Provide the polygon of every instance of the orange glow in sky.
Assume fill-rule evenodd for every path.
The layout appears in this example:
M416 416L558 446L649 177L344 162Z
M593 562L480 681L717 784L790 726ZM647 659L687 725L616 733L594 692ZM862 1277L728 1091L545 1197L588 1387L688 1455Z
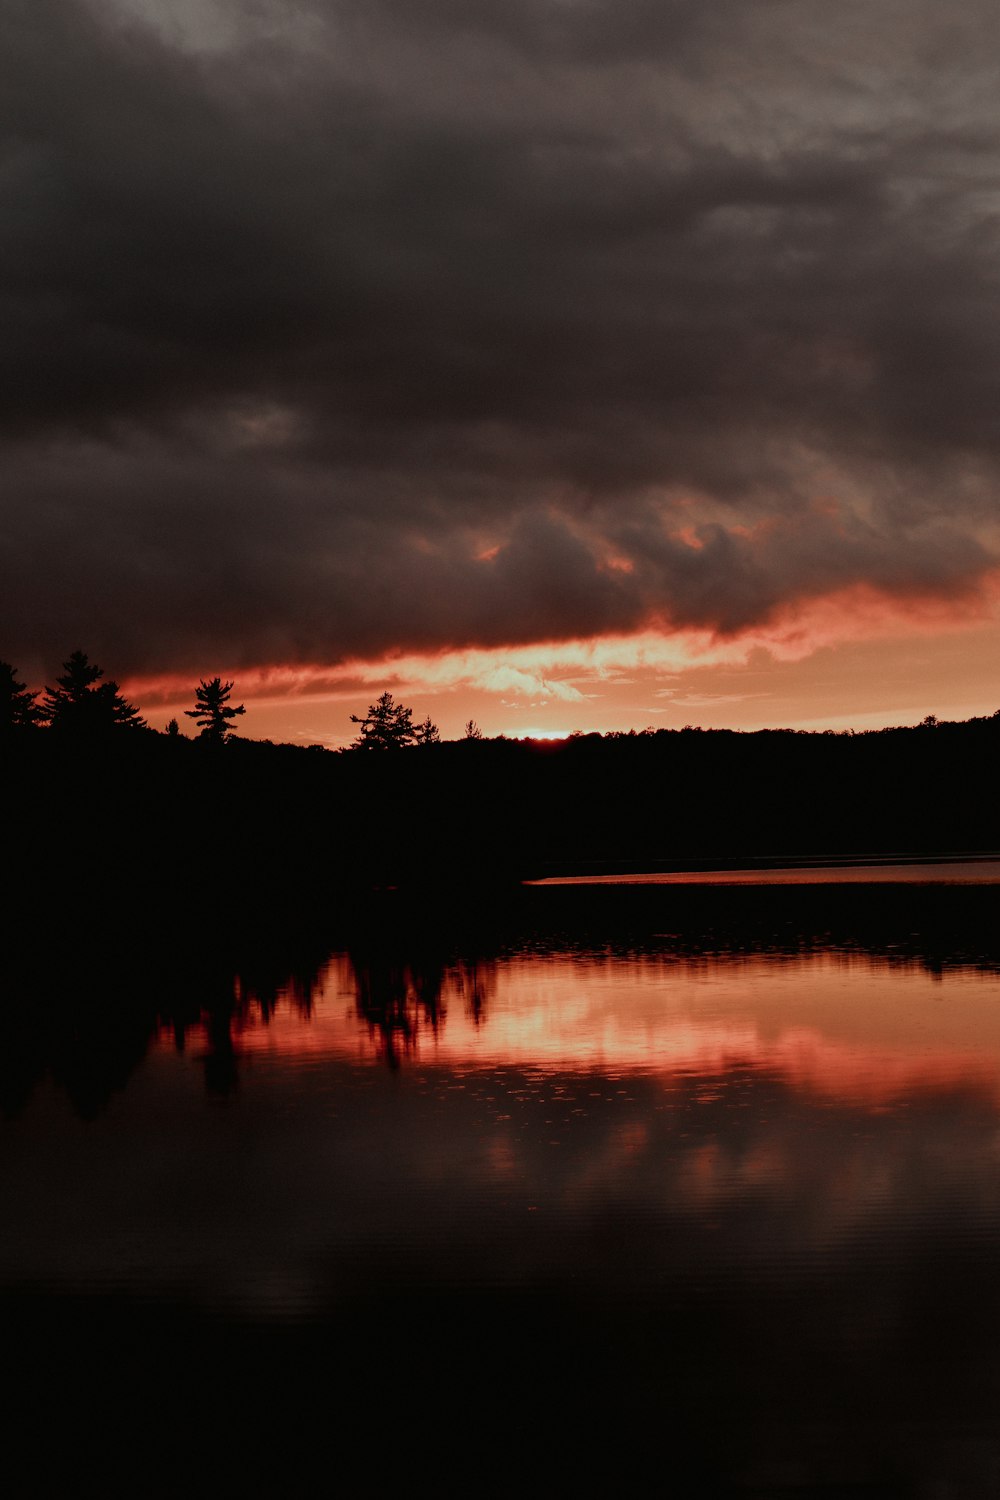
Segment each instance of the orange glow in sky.
M251 737L342 747L354 738L349 715L363 710L384 688L439 724L444 738L458 738L471 717L486 735L564 737L570 733L694 725L748 729L770 727L859 729L917 722L931 712L941 719L990 714L1000 705L1000 596L993 578L985 592L955 601L890 601L862 588L783 612L769 625L726 638L692 630L671 632L655 627L634 635L492 648L473 647L430 653L401 652L378 660L347 660L332 666L300 665L239 670L208 662L203 675L223 674L236 680L235 701L245 701L248 713L240 728ZM193 680L172 676L131 680L123 686L157 728L193 700Z

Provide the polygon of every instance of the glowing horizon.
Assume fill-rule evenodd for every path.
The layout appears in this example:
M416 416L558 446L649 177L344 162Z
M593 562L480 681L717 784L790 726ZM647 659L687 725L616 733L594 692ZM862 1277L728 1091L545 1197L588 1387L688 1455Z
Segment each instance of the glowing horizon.
M428 652L397 652L375 659L350 658L332 665L294 664L226 669L248 711L244 732L250 736L343 746L355 737L349 718L385 689L438 723L444 738L461 738L471 717L487 736L564 738L572 733L695 725L735 728L860 729L914 723L927 716L962 719L993 713L1000 702L991 664L1000 659L1000 612L996 579L992 574L988 586L959 601L893 601L860 589L786 611L769 626L722 638L708 631L673 631L653 627L638 633L504 647L470 647ZM124 687L154 726L162 728L193 696L192 676L173 673L126 679Z

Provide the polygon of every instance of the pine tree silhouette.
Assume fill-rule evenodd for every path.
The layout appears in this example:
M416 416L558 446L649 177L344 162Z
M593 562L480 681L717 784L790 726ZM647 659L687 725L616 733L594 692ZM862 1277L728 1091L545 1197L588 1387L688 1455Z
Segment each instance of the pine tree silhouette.
M90 662L86 653L75 650L64 664L64 674L56 679L57 686L47 688L43 710L54 730L86 736L101 735L115 728L147 728L137 708L127 702L120 693L117 682L110 679L102 683L103 669Z
M224 683L217 677L209 681L201 680L199 687L195 690L196 705L194 709L185 711L185 715L194 719L200 726L199 738L221 744L236 732L230 721L235 717L245 713L245 705L229 706L228 702L234 685L232 681Z
M367 716L362 717L351 715L351 722L361 726L360 733L351 748L380 749L403 748L413 742L417 732L412 723L412 709L396 702L388 691L382 694L374 705L369 705Z
M0 660L0 738L14 731L33 728L46 719L46 712L36 701L37 693L27 689L26 684L17 680L16 668Z
M440 743L440 734L438 728L428 716L421 724L417 725L414 731L414 744L423 745L434 743Z

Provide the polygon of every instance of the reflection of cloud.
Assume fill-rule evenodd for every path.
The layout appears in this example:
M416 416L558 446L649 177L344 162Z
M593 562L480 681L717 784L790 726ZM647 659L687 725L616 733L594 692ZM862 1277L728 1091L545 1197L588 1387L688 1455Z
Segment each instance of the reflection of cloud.
M627 1173L639 1162L650 1146L651 1130L646 1122L634 1120L610 1130L590 1153L577 1171L565 1195L565 1201L574 1205L577 1209L613 1191Z
M1000 1051L986 1056L972 1046L925 1053L919 1043L905 1047L867 1047L831 1042L813 1030L792 1028L759 1059L796 1090L809 1095L825 1095L832 1101L882 1108L921 1094L973 1091L990 1098L1000 1109Z
M983 1263L984 1287L994 1288L999 1210L1000 1017L997 976L948 972L939 986L915 964L823 957L551 954L419 964L403 943L368 999L423 996L446 1021L416 1030L413 1065L391 1080L377 1069L377 1045L356 1009L361 965L342 954L289 980L270 968L241 984L235 1002L246 1088L238 1128L189 1107L198 1047L180 1054L166 1029L130 1085L127 1129L93 1133L37 1099L0 1160L0 1192L19 1205L15 1225L0 1240L0 1276L5 1284L206 1298L256 1312L299 1315L352 1295L359 1265L404 1272L403 1285L430 1266L452 1285L553 1287L556 1283L613 1288L689 1298L721 1271L731 1292L741 1276L753 1302L806 1285L808 1309L843 1338L843 1305L814 1295L819 1274L826 1294L839 1276L862 1332L851 1335L852 1371L860 1337L877 1343L885 1329L870 1313L891 1264L912 1275L908 1292L891 1276L886 1305L893 1316L906 1294L938 1321L943 1249L966 1276ZM544 1234L527 1224L531 1207L545 1217ZM246 1150L255 1128L261 1149Z
M457 1067L530 1067L548 1072L617 1071L671 1078L725 1077L750 1071L777 1079L800 1094L876 1109L919 1096L965 1089L1000 1103L1000 1024L996 978L969 973L946 976L953 1004L941 1008L941 978L906 963L891 967L855 957L812 956L806 959L597 959L552 955L544 957L455 963L443 970L430 1010L424 1015L410 966L397 967L397 997L406 1010L409 1044L422 1061ZM293 1057L358 1055L366 1034L343 997L355 993L354 970L341 958L326 971L324 999L316 1002L307 1022L293 1009L277 1010L268 1026L245 1025L240 1038L243 1050L262 1049Z

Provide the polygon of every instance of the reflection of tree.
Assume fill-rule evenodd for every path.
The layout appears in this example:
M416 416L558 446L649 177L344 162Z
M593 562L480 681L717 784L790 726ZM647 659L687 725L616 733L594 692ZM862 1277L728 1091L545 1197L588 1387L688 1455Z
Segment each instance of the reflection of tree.
M404 1056L415 1050L422 1032L428 1031L435 1037L444 1026L447 1012L446 996L449 988L460 994L473 1021L479 1025L496 984L496 963L474 957L450 960L444 949L431 943L426 934L398 934L388 939L384 933L377 938L351 947L348 954L355 976L357 1012L389 1066L397 1069Z
M270 1022L279 1006L308 1017L323 979L328 949L312 944L289 959L285 951L263 947L247 954L237 973L231 952L186 949L165 960L150 964L148 948L142 942L106 944L96 941L94 929L67 918L60 941L50 936L45 965L37 963L37 946L0 948L0 1119L21 1115L46 1077L68 1096L78 1115L88 1120L100 1117L116 1093L122 1091L158 1036L171 1033L179 1052L194 1038L210 1092L227 1095L237 1086L242 1029Z
M379 948L351 949L350 958L355 973L358 1014L366 1023L386 1061L394 1068L400 1066L400 1054L412 1052L421 1025L427 1025L436 1033L445 1016L441 993L443 971L439 963L423 969L418 961L403 959L389 951Z
M205 1083L209 1092L225 1098L234 1092L238 1083L238 1062L239 1054L234 1040L232 1023L234 1003L232 995L225 999L221 996L202 1013L207 1043L207 1049L203 1056Z
M460 961L458 968L458 980L465 999L467 1013L477 1027L484 1021L488 1001L492 1000L495 993L497 981L497 968L496 961L473 958Z
M112 956L53 948L47 964L31 970L10 962L12 955L0 954L0 1113L12 1119L24 1109L38 1085L48 1076L68 1095L77 1113L87 1121L99 1117L115 1093L123 1090L145 1055L155 1029L155 1011L137 991L137 968L121 950Z
M491 1005L497 982L496 952L600 956L622 974L624 965L662 964L664 973L738 966L763 955L774 966L822 954L901 969L918 966L938 976L960 968L1000 974L995 889L947 887L870 889L865 887L786 887L777 906L773 889L673 888L669 895L670 931L665 933L663 888L552 888L537 892L534 920L517 929L504 919L442 902L411 904L387 899L351 910L354 941L332 961L351 964L357 1016L383 1059L393 1068L444 1030L448 1009L481 1025ZM51 907L27 932L11 929L0 949L0 1115L20 1115L43 1080L54 1081L84 1118L96 1118L127 1083L155 1038L173 1033L178 1049L191 1045L211 1091L228 1095L237 1085L246 1032L269 1025L281 1013L309 1020L331 961L327 933L312 937L303 925L263 935L162 941L163 920L141 933L120 918L114 926L96 901Z
M204 961L192 977L194 983L189 995L183 1021L173 1017L173 1031L179 1047L184 1048L187 1030L199 1027L208 1045L203 1055L206 1085L211 1093L227 1096L237 1088L241 1033L259 1021L268 1026L283 1001L305 1018L311 1015L315 996L321 985L325 957L311 952L308 958L293 967L273 952L262 951L251 955L236 974L228 964Z
M291 967L287 956L264 951L253 954L241 962L236 985L239 1000L237 1022L243 1025L256 1011L267 1025L283 1001L305 1020L311 1017L316 997L322 987L327 955L325 948L302 954Z

